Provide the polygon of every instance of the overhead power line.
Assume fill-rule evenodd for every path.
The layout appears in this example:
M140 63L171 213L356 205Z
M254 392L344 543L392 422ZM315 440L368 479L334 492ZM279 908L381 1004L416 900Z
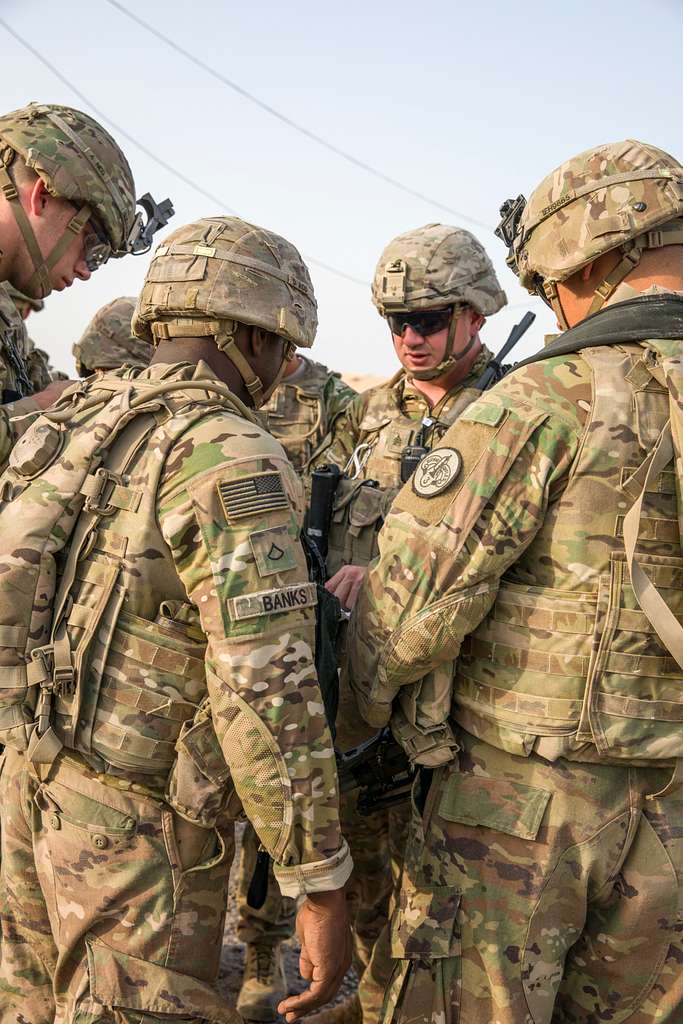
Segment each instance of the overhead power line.
M124 129L94 104L87 95L83 92L40 52L11 27L4 19L0 18L0 26L62 82L102 121L110 126L120 136L135 146L149 158L186 185L215 204L222 211L236 216L240 215L221 198L206 189L163 159ZM346 272L314 257L304 254L306 261L332 274L365 288L370 288L369 282Z
M106 0L107 3L192 63L235 92L289 127L355 166L365 171L378 179L407 194L458 218L485 229L493 231L493 226L475 218L417 190L380 170L286 115L227 77L160 31L116 0Z

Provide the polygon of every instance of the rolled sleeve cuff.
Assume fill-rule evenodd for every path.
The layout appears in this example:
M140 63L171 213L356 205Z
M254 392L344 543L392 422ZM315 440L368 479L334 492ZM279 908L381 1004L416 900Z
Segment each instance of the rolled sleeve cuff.
M342 840L341 848L331 857L326 860L291 866L273 865L275 877L283 896L294 898L310 893L341 889L349 878L353 868L353 861L346 841Z

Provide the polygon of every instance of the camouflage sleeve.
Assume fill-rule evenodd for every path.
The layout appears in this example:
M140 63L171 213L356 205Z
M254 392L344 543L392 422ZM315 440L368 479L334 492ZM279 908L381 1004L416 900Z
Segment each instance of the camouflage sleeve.
M351 859L340 832L335 757L313 661L316 592L308 577L304 555L298 539L302 515L302 488L279 443L248 421L223 413L206 417L177 446L168 459L158 502L159 522L190 600L197 607L208 643L206 658L207 681L213 724L240 800L266 848L276 863L276 877L285 896L342 887L351 872Z
M585 374L577 382L565 357L560 368L539 364L530 366L472 404L444 436L432 457L444 452L446 481L431 478L427 459L400 493L379 535L380 556L369 572L355 608L350 633L349 679L366 721L379 728L390 720L393 702L402 688L435 674L429 685L437 691L452 668L464 637L477 627L494 602L501 577L520 556L539 530L551 501L558 495L579 447L591 385ZM559 381L556 398L547 402L535 398L535 377L552 372ZM407 691L402 691L401 706L407 704Z
M336 464L342 471L348 462L358 442L360 430L360 423L363 417L365 406L363 395L356 395L343 409L332 423L328 433L311 457L306 467L308 472L324 464Z

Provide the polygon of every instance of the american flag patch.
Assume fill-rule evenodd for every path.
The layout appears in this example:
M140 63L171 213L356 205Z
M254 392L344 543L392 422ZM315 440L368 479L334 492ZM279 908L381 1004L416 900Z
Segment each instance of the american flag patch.
M264 472L250 477L218 484L219 495L227 520L236 520L280 509L289 509L290 503L284 490L280 474L276 472Z

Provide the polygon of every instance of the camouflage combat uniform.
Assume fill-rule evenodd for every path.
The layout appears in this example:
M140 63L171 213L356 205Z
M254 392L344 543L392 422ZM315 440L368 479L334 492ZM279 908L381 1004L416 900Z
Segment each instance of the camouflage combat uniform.
M24 322L32 312L41 312L44 308L44 301L40 299L33 299L17 289L5 281L3 288L9 296L24 326L21 351L32 393L43 391L51 382L52 378L48 355L44 350L37 348L33 339L29 336Z
M122 296L111 301L98 311L87 326L78 342L74 343L72 350L78 375L84 377L98 370L108 370L126 366L145 368L149 363L153 354L153 346L147 340L136 337L132 331L131 322L136 302L135 298Z
M243 833L237 897L238 911L237 936L247 947L246 989L241 990L238 1008L244 1014L253 1016L265 999L267 1018L275 1016L275 1007L284 994L284 980L281 976L280 958L273 947L293 935L296 905L294 900L282 896L270 865L265 900L260 908L251 907L246 896L256 867L259 841L251 825L247 824ZM259 412L267 428L282 444L295 470L301 474L311 454L321 441L332 423L357 393L340 379L340 375L308 357L298 355L301 363L293 375L286 376Z
M141 372L129 369L91 377L49 417L42 417L13 452L5 480L34 479L4 514L20 542L42 510L29 502L36 489L35 464L61 416L67 427L61 447L49 448L40 479L57 502L74 500L66 485L82 447L104 433L104 422L124 423L101 468L89 474L81 492L89 496L58 566L63 581L54 606L64 611L57 623L50 613L49 638L27 683L42 690L32 723L29 698L6 691L0 714L10 748L0 782L3 842L0 966L0 1019L44 1024L55 1019L85 1024L208 1021L235 1023L237 1014L215 993L225 915L234 817L244 809L275 862L278 883L286 897L344 886L352 865L340 834L334 756L313 661L315 593L298 539L303 515L303 489L280 444L266 434L206 366L156 364ZM156 250L136 313L140 333L167 338L208 328L229 345L236 262L247 261L240 278L243 313L303 344L312 341L316 311L304 265L290 243L236 219L216 218L180 229ZM188 286L196 297L191 319L159 318L161 292L170 309ZM6 564L33 564L27 536L20 551L5 534ZM202 248L203 281L195 271L185 282L186 252ZM125 425L126 414L153 384L148 412ZM96 411L94 400L110 393L120 405ZM218 320L208 319L201 300L210 294ZM2 608L3 621L13 621L11 597ZM291 283L301 277L307 307ZM175 292L155 283L171 274ZM45 631L45 610L35 609Z
M167 200L167 209L155 208L159 218L144 225L141 217L136 217L134 183L128 162L113 138L90 116L70 107L32 103L25 107L0 116L0 182L4 200L12 211L33 269L32 278L20 284L24 292L18 293L13 279L10 283L16 301L19 296L35 308L52 290L50 272L76 235L83 233L84 260L92 272L110 258L148 250L154 229L162 225L173 212ZM77 210L50 252L42 255L29 220L23 210L12 175L13 165L18 158L42 179L49 194L70 200ZM26 373L26 362L33 363L33 379L38 382L44 380L42 358L30 355L30 349L17 359L9 355L13 338L0 329L0 383L3 389L19 392L21 406L0 404L0 468L5 466L10 450L24 428L20 420L12 424L12 417L36 408L36 404L27 402L21 397L32 394L31 373ZM97 219L97 231L89 230Z
M402 884L390 931L395 970L387 991L383 1020L419 1024L495 1021L499 1024L595 1024L599 1021L675 1024L683 1013L682 924L683 822L681 712L683 669L680 487L671 459L683 440L680 358L683 330L667 335L644 306L636 329L618 310L634 294L617 272L601 291L591 338L620 323L611 343L553 356L518 369L467 409L397 498L380 537L380 558L368 575L352 624L350 679L365 718L377 727L391 721L400 735L433 742L417 787ZM539 275L545 285L566 278L601 252L622 245L632 268L641 256L629 243L642 232L618 211L651 212L654 245L682 241L683 168L662 152L632 142L585 153L549 176L511 231L530 280L541 259L524 232L540 209L547 248L566 262ZM674 296L666 312L669 329L681 323Z
M260 410L267 428L283 445L296 471L302 473L313 452L318 446L338 416L356 394L354 390L342 381L340 375L308 357L300 356L301 364L294 373L285 377L269 400Z
M11 296L9 286L0 283L0 336L2 340L2 347L0 353L0 384L5 402L30 395L33 391L27 359L29 348L29 341L26 326Z
M333 424L332 431L311 460L311 467L332 463L347 473L337 489L330 531L327 563L330 576L346 565L367 566L377 554L377 534L401 485L401 462L404 451L416 442L423 423L428 417L432 423L422 434L421 441L427 450L438 444L445 431L481 393L473 387L492 357L483 345L467 376L448 391L434 407L402 369L390 380L357 396ZM390 310L408 313L452 304L469 306L486 316L494 313L506 302L484 248L468 231L434 223L393 239L380 258L373 285L373 300L383 316ZM387 922L391 895L400 880L410 813L409 804L401 804L365 817L357 813L355 796L342 801L343 828L353 853L355 869L350 885L356 905L355 933L358 965L362 973L359 995L365 1024L377 1022L391 967ZM432 379L448 370L450 346L441 367L422 376ZM457 320L457 312L451 319L451 333ZM339 721L340 732L351 723Z
M4 282L0 286L0 385L3 400L0 406L0 469L4 468L11 448L30 421L22 418L38 411L38 403L31 397L34 392L42 390L50 381L44 382L44 368L41 357L36 357L24 323L11 296L11 288Z
M354 473L353 454L360 449L360 469L354 479L343 480L338 490L329 541L328 568L331 576L344 564L367 565L377 554L376 537L381 524L401 486L401 456L406 447L414 442L424 418L430 417L437 422L426 434L425 446L431 448L460 414L480 394L472 386L491 360L491 354L484 345L467 378L457 384L433 407L401 369L391 380L355 397L336 420L329 435L311 459L310 468L333 463L350 476ZM367 481L377 481L378 486L368 486Z

